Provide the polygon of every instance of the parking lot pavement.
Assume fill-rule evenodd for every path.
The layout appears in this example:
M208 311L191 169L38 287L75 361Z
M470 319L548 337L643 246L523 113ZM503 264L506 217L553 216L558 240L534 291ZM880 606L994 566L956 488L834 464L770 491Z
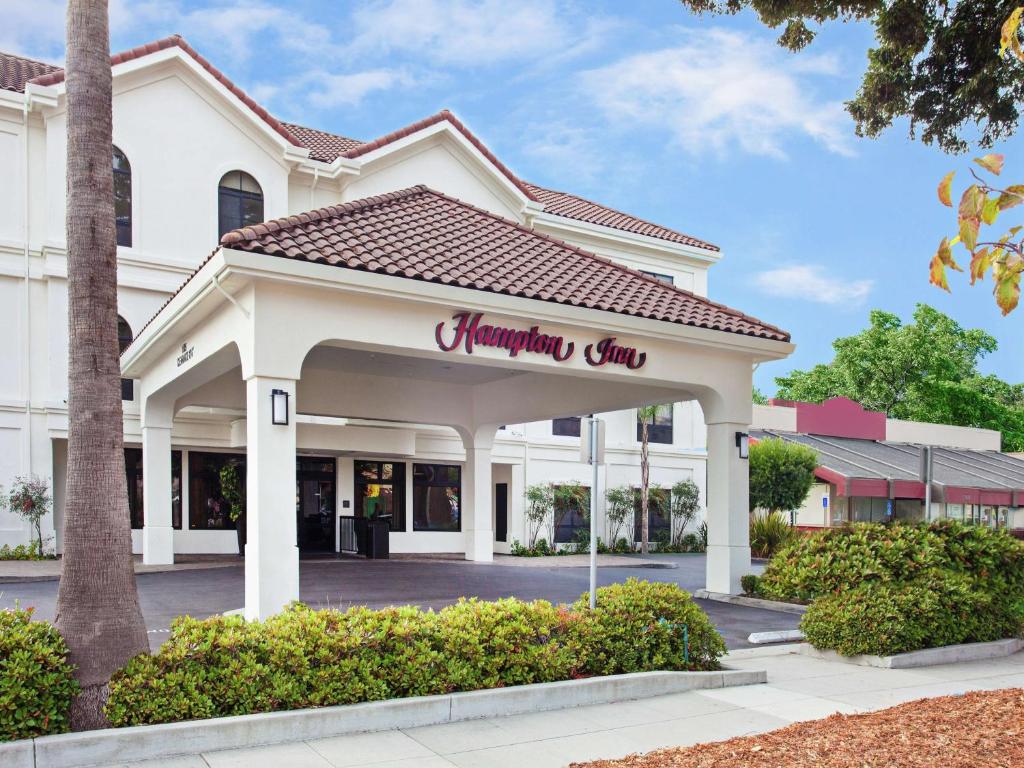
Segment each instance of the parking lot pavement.
M564 602L575 601L588 587L588 568L542 567L524 568L446 560L428 561L325 560L302 560L300 568L300 598L315 607L345 608L364 604L372 608L411 603L426 608L441 608L465 596L491 600L509 596ZM244 570L239 566L138 574L137 579L141 604L153 649L164 641L171 619L182 614L203 617L240 608L244 601ZM751 632L797 628L799 616L708 601L698 601L732 648L748 647L747 637ZM692 592L704 584L704 557L700 555L661 555L674 568L604 567L597 572L601 586L634 577L651 581L673 582ZM13 606L15 602L36 608L38 619L53 619L57 587L56 581L0 583L0 608Z

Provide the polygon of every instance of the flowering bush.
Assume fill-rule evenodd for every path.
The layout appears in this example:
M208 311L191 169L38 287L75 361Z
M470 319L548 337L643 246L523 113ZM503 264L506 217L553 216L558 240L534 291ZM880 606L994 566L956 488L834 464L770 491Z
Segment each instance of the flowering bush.
M0 497L0 503L4 507L28 521L34 528L37 538L38 549L41 555L44 547L41 525L41 519L50 511L51 501L48 485L45 479L33 476L25 477L15 477L11 488L6 497Z

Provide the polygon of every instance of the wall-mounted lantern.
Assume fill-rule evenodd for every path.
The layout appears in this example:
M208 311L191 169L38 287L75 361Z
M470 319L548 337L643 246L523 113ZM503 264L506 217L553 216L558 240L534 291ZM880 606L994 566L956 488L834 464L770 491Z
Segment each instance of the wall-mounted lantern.
M738 451L739 458L744 459L749 459L749 434L742 432L735 432L735 440Z
M272 424L277 425L287 425L289 422L289 394L286 390L273 389L271 394L272 400Z

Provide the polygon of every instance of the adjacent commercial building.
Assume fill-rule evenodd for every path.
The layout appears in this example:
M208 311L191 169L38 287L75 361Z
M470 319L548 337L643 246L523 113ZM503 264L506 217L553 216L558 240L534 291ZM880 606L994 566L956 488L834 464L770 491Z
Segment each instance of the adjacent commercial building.
M801 527L818 528L853 522L921 521L948 518L970 523L1019 531L1024 530L1024 459L1000 452L999 431L888 419L883 413L868 411L846 398L836 398L821 404L797 403L775 400L768 406L755 406L752 439L778 438L812 447L818 454L817 480L801 509L795 512L794 522Z
M709 508L709 588L735 592L748 561L745 463L739 449L750 421L751 368L791 352L788 333L707 299L707 271L721 256L715 245L579 197L531 184L510 171L455 115L445 111L367 142L276 119L178 36L113 56L113 144L126 456L134 545L148 562L168 562L178 553L232 553L239 545L220 486L220 470L232 462L245 479L248 494L247 615L267 615L298 595L298 555L340 550L346 520L370 513L391 515L393 552L458 552L482 561L525 537L524 489L534 483L589 483L590 469L579 462L579 416L597 411L607 422L607 464L600 473L599 503L607 486L639 485L638 406L660 406L652 428L651 481L666 487L686 477L696 481ZM27 473L47 477L54 490L55 512L45 525L60 550L67 440L67 310L64 223L65 89L60 67L0 53L0 321L5 363L0 369L0 484ZM30 533L16 517L0 513L0 543L27 542ZM572 514L558 518L556 541L574 539L585 520Z

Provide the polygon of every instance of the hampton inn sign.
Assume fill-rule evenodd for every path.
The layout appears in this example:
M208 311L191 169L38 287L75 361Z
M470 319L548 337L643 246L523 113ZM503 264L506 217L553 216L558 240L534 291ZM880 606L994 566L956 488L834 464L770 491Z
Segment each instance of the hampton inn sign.
M467 354L472 354L475 346L502 348L513 358L524 352L547 355L559 362L569 361L575 353L575 343L562 337L540 333L539 326L534 325L528 329L495 326L482 323L483 313L460 312L451 317L454 325L451 341L445 342L445 321L438 323L435 330L435 336L438 347L445 352L453 351L461 346ZM588 344L584 350L585 361L591 366L598 367L608 364L623 365L632 370L638 370L645 365L647 354L634 348L617 345L615 337L608 337L595 344Z

